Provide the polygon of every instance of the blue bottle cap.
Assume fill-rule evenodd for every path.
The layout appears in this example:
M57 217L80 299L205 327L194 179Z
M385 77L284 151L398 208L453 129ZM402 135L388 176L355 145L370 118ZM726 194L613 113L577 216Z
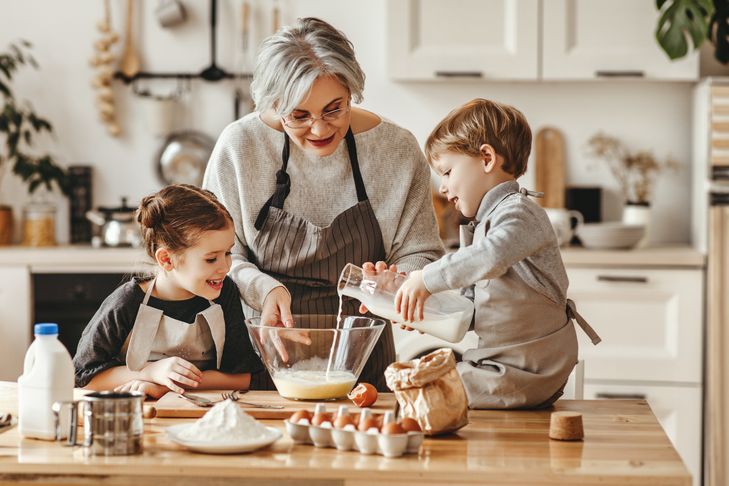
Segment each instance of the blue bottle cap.
M38 323L34 325L34 335L58 335L58 323Z

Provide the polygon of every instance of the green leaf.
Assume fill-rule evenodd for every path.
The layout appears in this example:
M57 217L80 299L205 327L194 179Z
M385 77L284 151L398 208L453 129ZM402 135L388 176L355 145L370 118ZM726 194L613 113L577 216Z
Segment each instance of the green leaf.
M705 40L708 26L708 20L713 12L713 5L710 0L656 0L657 9L662 12L659 18L655 33L656 38L659 44L669 57L674 60L683 57L689 52L689 39L696 50Z

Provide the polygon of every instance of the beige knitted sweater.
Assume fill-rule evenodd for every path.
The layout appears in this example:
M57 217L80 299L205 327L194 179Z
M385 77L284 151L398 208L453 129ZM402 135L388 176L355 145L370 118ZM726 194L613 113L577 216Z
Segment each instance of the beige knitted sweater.
M438 259L443 253L432 205L429 168L413 134L389 121L383 120L378 125L367 131L355 135L359 162L367 193L382 233L387 263L398 265L399 270L412 271ZM249 246L259 232L253 226L261 208L274 191L276 171L280 168L284 134L263 123L255 111L226 127L218 139L205 174L203 186L216 194L230 212L234 220L237 238L230 275L239 287L242 298L252 308L259 310L266 295L280 283L248 261ZM307 153L291 142L288 171L291 181L291 190L283 209L321 227L329 225L336 216L358 202L345 140L332 155L321 157Z

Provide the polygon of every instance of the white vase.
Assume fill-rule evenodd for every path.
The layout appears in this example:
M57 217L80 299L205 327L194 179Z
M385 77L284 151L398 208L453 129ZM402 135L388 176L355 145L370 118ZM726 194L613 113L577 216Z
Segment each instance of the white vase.
M623 209L622 222L626 224L639 225L643 225L645 228L644 237L637 243L636 248L644 248L649 245L651 237L651 207L647 204L635 204L627 203Z

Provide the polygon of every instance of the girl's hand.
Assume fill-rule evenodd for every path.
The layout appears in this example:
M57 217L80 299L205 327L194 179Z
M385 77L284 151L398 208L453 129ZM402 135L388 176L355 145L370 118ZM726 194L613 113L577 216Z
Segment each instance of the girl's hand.
M423 278L422 271L414 271L409 274L407 279L398 290L395 300L396 311L402 316L404 321L411 322L416 319L422 321L424 317L423 311L425 302L431 294L425 286Z
M384 285L386 288L388 283L396 286L395 280L398 275L405 275L402 272L398 274L396 265L391 265L388 267L387 263L383 261L379 261L375 264L371 262L365 262L362 266L364 274L368 276L373 276L389 272L392 277L392 282L385 282ZM364 314L368 312L368 310L364 304L360 304L359 311L360 313Z
M185 390L179 385L186 385L190 387L197 387L202 378L202 373L195 365L179 357L170 357L149 363L142 369L142 377L143 381L147 381L162 385L177 393L184 393Z
M145 394L149 398L154 399L158 399L165 395L169 391L168 387L154 383L141 380L132 380L115 388L114 391L119 392L123 392L138 391Z

